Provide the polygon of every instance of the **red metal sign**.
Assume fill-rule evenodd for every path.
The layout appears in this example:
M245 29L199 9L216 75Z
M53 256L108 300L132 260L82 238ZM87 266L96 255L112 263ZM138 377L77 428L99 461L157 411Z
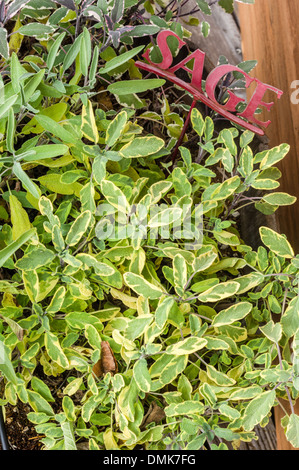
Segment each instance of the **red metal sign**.
M204 67L205 53L198 49L177 64L172 67L173 57L167 42L168 36L174 36L178 41L178 49L180 50L186 43L179 38L174 32L166 30L160 32L157 37L157 44L162 56L162 62L158 63L151 62L149 49L142 55L149 63L137 61L136 66L141 69L154 73L170 81L189 92L193 95L195 101L200 101L224 117L240 126L260 135L264 135L266 129L271 122L270 120L265 122L258 120L255 116L257 108L265 107L269 112L274 103L272 102L268 103L262 100L267 90L269 90L277 94L278 99L282 96L283 92L272 86L263 83L257 79L251 77L241 69L232 65L221 65L216 67L207 77L205 87L205 94L202 89L202 79ZM236 110L236 106L245 100L234 94L231 90L227 90L229 98L225 104L220 104L215 97L215 91L220 80L230 72L239 72L244 76L246 89L254 82L256 83L255 91L245 109L240 114ZM175 72L180 69L187 71L191 76L191 82L188 83L176 76ZM193 58L194 63L192 71L187 65ZM232 112L237 112L237 114L232 114Z

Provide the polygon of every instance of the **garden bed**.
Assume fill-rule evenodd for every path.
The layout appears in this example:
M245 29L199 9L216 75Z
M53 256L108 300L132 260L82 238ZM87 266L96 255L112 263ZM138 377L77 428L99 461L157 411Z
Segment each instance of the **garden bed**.
M152 450L275 449L275 437L272 412L280 397L294 402L298 394L298 369L288 344L298 339L297 303L298 260L286 238L280 234L273 215L280 205L294 204L296 198L278 191L280 173L275 165L289 153L287 143L270 150L263 140L199 102L192 110L192 95L171 83L135 67L149 44L153 48L150 59L158 65L162 53L155 47L158 32L172 32L167 46L176 65L189 53L188 32L178 21L185 12L174 1L162 7L152 2L83 2L43 0L37 12L35 0L0 7L2 43L2 77L5 102L0 103L2 194L0 248L1 275L0 342L1 399L11 448L22 450ZM218 101L223 107L236 88L244 97L245 85L241 71L249 72L255 63L244 63L221 79L217 88ZM282 420L288 438L295 446L298 417L293 413ZM208 2L200 0L196 7L205 18L212 12ZM198 24L204 37L209 31L207 20ZM179 78L190 82L186 69L179 69ZM229 1L218 4L230 11ZM181 40L188 43L178 52ZM198 21L189 14L189 24ZM204 81L211 70L204 69Z

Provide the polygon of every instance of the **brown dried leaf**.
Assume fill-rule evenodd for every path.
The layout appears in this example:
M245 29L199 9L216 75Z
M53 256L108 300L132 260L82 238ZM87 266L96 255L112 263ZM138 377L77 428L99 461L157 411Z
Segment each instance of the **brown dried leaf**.
M102 93L99 93L98 98L99 106L102 110L107 111L113 109L113 105L110 98L108 93L106 92ZM104 86L99 89L99 91L103 91L104 90Z
M149 407L148 411L144 417L142 424L142 427L145 428L149 423L153 422L158 423L164 419L166 415L165 414L164 410L157 405L156 402L152 402Z
M110 346L108 341L102 341L101 344L101 358L93 367L93 373L98 377L99 377L108 373L109 372L113 374L118 372L118 368L117 363L112 350Z
M103 371L102 366L101 359L96 363L95 363L92 369L93 374L97 377L99 377L103 375L104 374Z

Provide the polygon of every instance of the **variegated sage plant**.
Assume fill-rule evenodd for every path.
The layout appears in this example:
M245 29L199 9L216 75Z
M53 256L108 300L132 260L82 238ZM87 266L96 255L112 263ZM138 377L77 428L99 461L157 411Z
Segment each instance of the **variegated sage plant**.
M170 155L183 126L183 113L188 107L182 100L171 106L160 79L143 79L132 60L144 47L131 43L134 35L155 34L160 28L173 27L178 34L187 34L178 22L156 16L152 2L126 2L126 9L142 3L154 17L142 31L142 25L120 24L123 17L127 19L123 1L118 9L113 2L43 1L44 20L35 17L34 0L14 3L23 6L7 49L3 52L0 113L1 151L0 255L1 275L0 341L1 405L29 404L32 410L28 415L45 449L76 449L85 443L90 450L225 449L237 447L256 438L254 427L267 425L274 406L283 406L279 400L288 399L292 412L281 421L290 442L297 448L299 420L292 406L299 394L299 308L298 285L299 260L285 236L263 225L259 231L261 243L256 251L243 242L239 221L243 207L250 204L265 214L272 214L282 205L295 204L295 198L277 190L281 173L275 165L289 153L287 144L257 153L252 152L253 134L228 125L221 130L215 128L216 120L193 109L191 117L192 126L183 141L178 159L173 163ZM151 91L161 109L155 109L143 93ZM33 49L30 54L22 50L23 40L29 37ZM50 383L60 378L59 385L51 389ZM198 8L206 8L209 3L201 0Z

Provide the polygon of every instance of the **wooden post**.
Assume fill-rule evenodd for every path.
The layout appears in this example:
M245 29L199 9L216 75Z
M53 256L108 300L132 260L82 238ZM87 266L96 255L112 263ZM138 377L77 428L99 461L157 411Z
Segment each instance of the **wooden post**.
M270 140L271 147L284 143L290 144L292 150L278 166L282 172L281 185L279 189L297 197L298 201L294 205L280 208L277 212L281 232L286 234L296 253L299 253L299 104L292 104L291 97L295 90L291 88L294 81L299 80L299 45L298 28L299 6L298 0L283 1L279 0L256 0L254 5L239 4L239 14L241 30L242 45L244 60L254 59L258 60L258 65L251 74L263 82L270 84L282 90L284 94L279 102L274 95L269 94L266 101L273 100L275 104L270 112L264 111L262 120L271 120L272 124L268 127L267 134ZM299 89L299 81L296 88Z
M277 211L277 215L281 232L286 234L296 253L299 253L299 103L292 102L292 94L299 89L299 82L295 83L299 78L299 38L297 33L299 12L299 4L298 0L283 1L279 0L256 0L254 5L239 4L239 16L241 29L242 45L244 60L254 59L258 60L258 65L251 75L256 77L263 82L270 84L282 90L284 94L280 101L268 95L266 102L270 98L276 102L269 115L267 111L263 112L263 120L271 119L272 123L267 131L271 147L284 143L290 144L291 150L287 157L277 165L282 172L281 185L279 189L297 197L298 201L292 206L281 208ZM275 418L277 434L277 450L295 450L285 438L280 422L285 413L277 406L275 412ZM286 411L290 414L288 403L284 401L282 403ZM295 412L299 415L299 402L295 406Z

